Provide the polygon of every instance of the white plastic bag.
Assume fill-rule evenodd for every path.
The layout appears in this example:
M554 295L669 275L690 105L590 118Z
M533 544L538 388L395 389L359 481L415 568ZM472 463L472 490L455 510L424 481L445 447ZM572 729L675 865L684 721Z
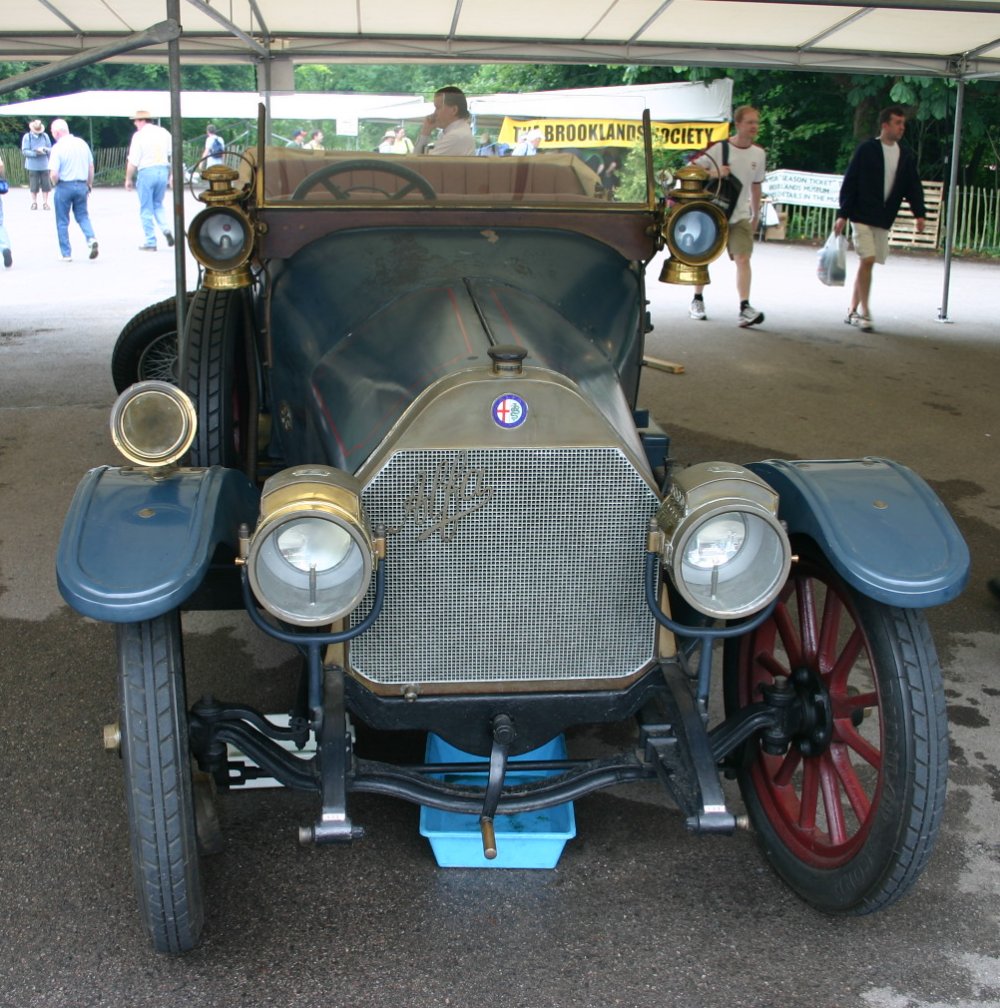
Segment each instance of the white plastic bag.
M820 281L826 286L844 286L846 275L846 256L847 240L844 235L837 235L832 232L818 253L817 274Z

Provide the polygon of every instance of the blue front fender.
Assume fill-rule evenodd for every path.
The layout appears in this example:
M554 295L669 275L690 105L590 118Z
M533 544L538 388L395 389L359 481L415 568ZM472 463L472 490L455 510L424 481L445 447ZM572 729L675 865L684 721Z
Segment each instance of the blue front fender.
M798 461L766 460L747 466L780 494L779 516L787 525L790 534L806 534L816 541L840 576L865 596L899 607L920 608L946 603L959 595L968 580L970 559L967 545L946 508L929 486L911 470L888 459L869 458L849 460Z
M99 620L120 623L151 619L181 605L201 583L219 544L231 546L235 557L239 524L245 521L252 529L258 517L259 492L240 471L219 468L179 470L161 479L139 470L99 467L87 473L77 488L65 521L57 553L56 569L59 589L65 601L81 614Z

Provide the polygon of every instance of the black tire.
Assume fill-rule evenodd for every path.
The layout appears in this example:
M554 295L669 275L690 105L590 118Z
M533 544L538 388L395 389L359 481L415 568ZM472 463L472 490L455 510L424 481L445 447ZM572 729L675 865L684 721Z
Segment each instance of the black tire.
M121 745L125 776L125 788L135 888L140 912L155 950L176 955L194 947L200 936L204 917L189 750L179 614L175 611L158 618L117 626L121 712Z
M862 596L840 579L821 556L800 543L799 558L771 619L747 636L726 644L725 693L727 714L762 698L761 689L786 676L804 706L814 713L813 725L781 755L769 755L756 738L748 743L738 761L737 775L749 816L771 865L801 898L824 912L859 915L879 910L901 897L915 882L931 855L943 812L947 782L947 722L941 671L923 611L893 607Z
M245 469L253 436L250 431L251 409L251 380L256 383L256 375L251 376L247 358L247 335L250 309L248 290L225 291L201 288L192 297L186 324L186 360L185 389L194 401L197 410L198 430L189 457L193 466L221 466Z
M121 330L112 353L111 372L116 391L120 393L136 382L156 379L178 384L177 353L176 298L172 297L147 308L135 315Z

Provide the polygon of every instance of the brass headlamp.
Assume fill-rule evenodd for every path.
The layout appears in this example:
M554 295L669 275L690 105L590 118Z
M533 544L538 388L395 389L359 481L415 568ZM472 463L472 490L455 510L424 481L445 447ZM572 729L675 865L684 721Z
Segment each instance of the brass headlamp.
M249 188L237 189L233 184L238 177L237 171L224 165L214 165L202 172L202 179L208 183L208 189L198 195L198 199L208 206L195 217L188 230L189 245L192 253L205 270L204 287L216 289L235 289L249 286L251 282L249 263L253 253L255 236L253 223L245 211L238 204L248 196Z
M728 236L728 225L726 217L707 192L708 173L700 168L692 165L678 170L675 175L677 185L668 195L674 206L669 207L661 232L670 254L662 269L659 280L666 283L704 285L710 282L708 264L716 259L725 247Z

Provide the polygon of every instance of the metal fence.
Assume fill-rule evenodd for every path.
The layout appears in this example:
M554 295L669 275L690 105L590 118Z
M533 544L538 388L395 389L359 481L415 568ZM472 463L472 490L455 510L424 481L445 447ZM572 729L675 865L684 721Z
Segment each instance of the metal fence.
M959 187L957 191L954 249L955 253L1000 255L1000 189L980 187ZM823 241L832 229L836 211L832 209L790 205L785 208L787 215L785 223L786 237L791 240ZM936 247L943 247L945 231L945 208L942 203Z
M128 147L98 148L93 151L95 166L95 184L105 186L122 185L124 181ZM11 187L27 186L28 182L20 147L10 146L1 146L0 152L5 168L6 175ZM200 158L203 147L200 139L197 143L185 144L183 149L185 167L195 165Z

